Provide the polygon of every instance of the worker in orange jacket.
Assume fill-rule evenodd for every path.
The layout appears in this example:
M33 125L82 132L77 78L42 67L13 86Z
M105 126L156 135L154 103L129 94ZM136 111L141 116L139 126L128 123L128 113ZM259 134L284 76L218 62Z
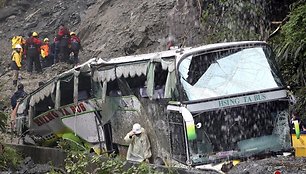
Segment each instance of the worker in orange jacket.
M49 43L49 39L48 38L44 38L43 43L40 48L41 49L41 53L42 67L48 67L52 65L53 63L52 57L50 56L49 55L50 51L51 52Z

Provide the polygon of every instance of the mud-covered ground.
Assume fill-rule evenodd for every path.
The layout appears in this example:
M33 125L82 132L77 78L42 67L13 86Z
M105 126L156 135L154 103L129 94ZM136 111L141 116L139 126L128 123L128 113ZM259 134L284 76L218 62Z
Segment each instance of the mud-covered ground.
M228 171L223 173L234 174L273 174L277 171L281 172L281 174L306 174L306 158L296 158L292 156L286 157L280 156L282 157L274 157L258 160L250 160L240 163L232 168ZM5 173L9 174L13 173L40 174L44 174L51 171L55 171L65 173L66 170L55 167L50 164L35 164L31 158L27 156L22 162L20 166L14 171L1 171L0 173ZM183 173L196 174L202 173L209 174L217 174L222 172L217 172L210 170L200 171L202 170L197 170L191 169L193 170L182 169L184 170L177 170L179 174Z
M283 174L305 174L306 172L306 168L305 161L306 163L306 158L300 158L292 156L286 157L280 156L278 157L272 157L264 159L258 160L250 160L243 162L240 163L229 171L228 173L231 174L272 174L276 171L278 170Z

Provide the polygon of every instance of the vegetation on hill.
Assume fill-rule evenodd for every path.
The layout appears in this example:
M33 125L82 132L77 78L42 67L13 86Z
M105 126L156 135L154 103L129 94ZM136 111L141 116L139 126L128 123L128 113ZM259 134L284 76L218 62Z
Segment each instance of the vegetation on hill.
M281 28L279 34L275 36L271 42L275 48L277 56L277 61L284 78L284 79L293 91L297 98L297 103L294 108L297 110L301 117L306 118L306 6L305 1L299 1L301 2L292 5L292 10L289 15L289 19Z
M4 146L0 144L0 150L1 148L0 155L0 174L2 170L3 171L7 171L16 170L21 162L22 161L22 157L20 153L18 153L16 149L13 148L8 146Z
M0 0L0 8L4 7L6 3L6 0Z

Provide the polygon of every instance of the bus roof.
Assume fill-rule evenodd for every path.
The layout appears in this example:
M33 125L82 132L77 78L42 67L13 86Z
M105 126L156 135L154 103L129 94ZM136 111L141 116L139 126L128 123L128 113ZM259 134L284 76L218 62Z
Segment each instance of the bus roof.
M212 44L195 47L178 48L165 51L143 54L136 55L124 56L113 58L106 59L100 58L93 58L78 66L64 72L47 81L43 86L41 86L29 94L27 98L31 105L33 105L51 94L55 88L56 82L61 79L71 75L77 72L90 72L92 66L102 67L106 65L122 64L129 63L145 61L160 60L164 58L172 58L172 57L176 59L176 63L185 55L198 52L215 50L225 48L240 46L247 45L264 44L267 42L261 41L242 41L238 42L229 42Z

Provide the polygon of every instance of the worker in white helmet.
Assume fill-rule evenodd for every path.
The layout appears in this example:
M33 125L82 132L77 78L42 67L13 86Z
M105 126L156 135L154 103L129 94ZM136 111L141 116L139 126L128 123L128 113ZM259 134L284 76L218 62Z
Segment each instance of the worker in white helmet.
M128 144L129 142L129 146L126 159L132 161L142 162L144 161L149 162L149 158L152 156L150 147L150 143L146 132L144 128L142 128L140 124L137 123L133 125L133 129L128 133L127 134L124 139Z
M13 81L13 85L16 86L17 86L17 84L19 73L19 69L20 71L22 64L21 66L22 52L22 46L19 44L17 44L14 49L11 56L12 61L11 62L11 68L14 72Z

